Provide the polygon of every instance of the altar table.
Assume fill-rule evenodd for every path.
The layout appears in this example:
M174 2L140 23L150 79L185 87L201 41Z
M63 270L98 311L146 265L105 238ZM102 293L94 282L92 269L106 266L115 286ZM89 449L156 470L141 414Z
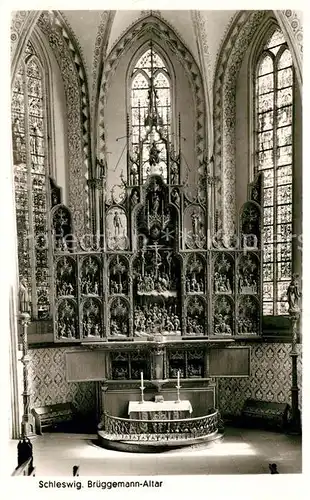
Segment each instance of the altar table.
M192 412L192 407L190 401L186 400L182 400L178 402L172 401L164 401L160 402L146 401L142 402L134 401L130 401L128 407L128 411L129 417L133 419L162 420L170 420L174 419L187 418Z

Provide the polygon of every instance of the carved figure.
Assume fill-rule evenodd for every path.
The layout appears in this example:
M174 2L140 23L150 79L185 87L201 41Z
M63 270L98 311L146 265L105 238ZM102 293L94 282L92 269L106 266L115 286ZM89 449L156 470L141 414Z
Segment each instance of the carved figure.
M154 166L159 163L160 160L159 157L160 150L157 149L155 141L154 140L150 149L149 156L149 162L150 166Z
M106 161L102 158L99 160L97 157L98 176L99 179L102 179L106 177L106 170L107 164L106 166Z
M134 191L133 195L132 196L131 201L132 207L136 206L139 201L139 197L137 191Z
M193 235L196 236L198 236L199 232L199 214L195 211L194 211L191 216L192 220Z
M153 196L153 211L156 216L158 213L160 202L159 195L155 193Z
M137 185L138 183L138 168L136 164L134 162L131 167L131 168L130 172L132 185Z
M25 279L21 279L19 287L19 311L22 313L29 313L30 311L30 299L28 291L27 284Z
M289 307L289 311L296 312L300 311L299 302L301 295L299 288L298 278L298 274L294 274L288 287L287 292L287 296Z
M116 211L115 211L113 220L114 228L115 237L119 236L121 228L122 228L122 224L121 219L118 212Z
M171 184L177 184L178 182L178 174L179 172L178 165L174 163L172 163L171 168Z
M178 191L175 189L174 189L171 194L172 200L174 204L178 206L180 203L180 197Z

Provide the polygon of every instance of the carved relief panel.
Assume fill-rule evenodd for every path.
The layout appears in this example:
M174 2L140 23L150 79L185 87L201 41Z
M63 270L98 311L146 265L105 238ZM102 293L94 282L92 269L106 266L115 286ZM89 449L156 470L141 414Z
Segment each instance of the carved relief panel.
M107 246L109 250L124 250L128 248L129 244L128 240L127 217L124 210L119 207L113 207L108 210L106 217L106 224Z
M184 228L185 244L187 249L202 249L206 248L207 239L206 236L206 220L205 213L201 206L197 205L190 205L185 209L184 216L184 220L183 224Z
M69 256L65 256L58 259L56 265L56 277L55 281L56 289L56 295L59 297L77 297L77 265L75 259Z
M235 314L234 310L235 308L233 299L227 295L221 295L215 297L214 303L213 316L213 333L216 335L226 336L229 335L233 335L234 331L234 318Z
M78 316L78 310L76 301L73 299L64 298L59 300L57 304L55 323L55 328L57 339L62 341L79 339Z
M187 294L204 294L206 290L206 262L204 257L198 254L192 254L187 258L186 265L185 285L185 289Z
M186 335L195 336L204 336L206 333L206 305L204 297L195 296L187 298L186 303Z
M260 329L260 307L257 298L252 295L246 295L239 297L238 312L238 333L240 334L255 335L259 333Z
M80 260L80 290L82 295L89 296L101 296L103 293L102 287L101 270L101 261L98 257L94 256L88 256Z
M241 210L240 221L240 231L241 243L243 247L252 248L259 248L261 243L260 239L261 227L261 209L259 205L255 202L251 202L249 201L243 205Z
M234 294L234 284L235 266L235 262L234 258L232 254L223 252L217 253L213 252L213 271L212 275L213 281L213 290L215 294Z
M110 259L109 266L109 274L108 278L109 286L109 294L112 295L119 294L123 294L127 295L129 292L129 264L127 258L124 256L118 255Z
M239 294L258 294L260 287L260 263L257 255L251 252L247 252L239 257L238 274L238 290Z
M103 322L102 311L102 303L100 299L94 298L89 298L84 301L82 307L82 335L84 339L91 339L95 337L102 337L103 334L102 329Z
M72 217L70 212L68 208L63 205L56 205L52 210L52 224L53 246L55 252L68 252L73 250L72 245L72 239L71 237L73 233L72 224Z
M123 297L117 297L110 300L109 307L109 336L113 339L117 339L124 338L128 337L130 332L129 327L130 305L127 299Z

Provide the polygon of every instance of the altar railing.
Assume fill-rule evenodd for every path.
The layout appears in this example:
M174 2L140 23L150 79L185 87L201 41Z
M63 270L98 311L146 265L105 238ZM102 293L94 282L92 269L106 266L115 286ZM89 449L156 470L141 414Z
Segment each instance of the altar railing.
M129 419L112 416L104 412L102 421L99 425L98 430L102 432L107 439L114 440L139 441L169 440L181 440L207 436L217 432L220 424L220 413L216 410L215 412L204 416L191 418L167 420L163 419L150 420L148 419Z

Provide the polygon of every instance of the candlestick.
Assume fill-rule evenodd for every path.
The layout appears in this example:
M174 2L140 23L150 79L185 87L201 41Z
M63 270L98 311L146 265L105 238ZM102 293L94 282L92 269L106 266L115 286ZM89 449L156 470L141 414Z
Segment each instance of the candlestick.
M178 369L177 376L177 383L176 387L177 391L177 401L176 399L175 403L179 403L180 401L180 386L181 388L180 383L180 372Z
M143 395L144 391L143 376L143 371L141 371L141 387L140 385L141 393L141 399L140 403L143 403L144 401L144 393Z

